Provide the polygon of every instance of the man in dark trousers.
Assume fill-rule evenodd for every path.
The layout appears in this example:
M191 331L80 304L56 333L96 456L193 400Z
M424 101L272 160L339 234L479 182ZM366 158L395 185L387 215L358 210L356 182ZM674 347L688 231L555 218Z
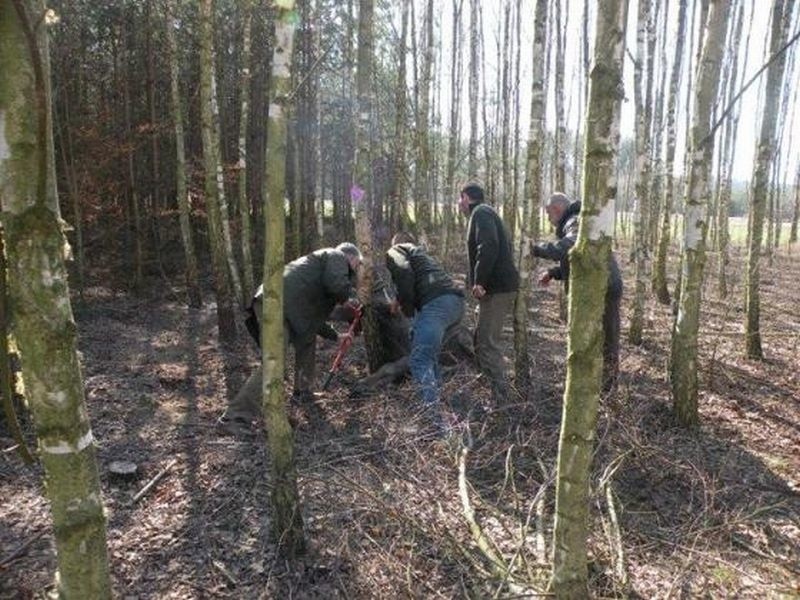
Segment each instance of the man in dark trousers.
M343 334L338 334L327 322L334 307L355 297L357 272L362 260L361 252L351 243L343 243L334 248L322 248L285 265L283 278L284 288L284 340L294 348L295 358L294 395L307 400L311 395L315 377L316 339L317 335L336 342ZM260 367L248 380L230 404L221 421L234 420L247 423L260 414L262 374ZM249 307L248 329L260 346L260 325L263 289L260 285Z
M558 261L558 265L550 268L539 279L540 285L547 286L552 279L563 281L565 292L569 292L569 251L577 240L581 205L579 201L571 202L565 194L558 192L553 194L547 202L546 209L549 221L556 229L556 241L537 244L533 248L533 256ZM605 307L603 319L604 337L604 346L603 389L607 392L612 390L616 384L619 370L620 304L623 291L623 285L620 270L617 262L612 252L610 257L608 286L605 298Z
M457 288L449 274L417 244L415 238L410 233L397 233L392 240L392 245L386 255L386 263L396 288L399 305L405 315L414 319L409 362L410 371L424 406L431 411L437 426L442 424L439 400L440 381L439 356L446 330L460 321L464 313L464 292Z
M476 184L469 184L460 191L459 208L469 219L467 238L468 259L469 263L468 282L471 295L479 301L478 321L475 333L475 349L480 369L491 381L493 400L497 403L503 402L508 396L508 386L501 344L501 337L504 320L511 311L519 284L519 274L514 263L511 238L503 222L492 207L484 203L484 190Z

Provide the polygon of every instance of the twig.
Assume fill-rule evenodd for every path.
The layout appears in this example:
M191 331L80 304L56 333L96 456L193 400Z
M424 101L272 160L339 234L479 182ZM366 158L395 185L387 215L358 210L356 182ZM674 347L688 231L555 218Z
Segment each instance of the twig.
M177 459L173 459L142 488L132 499L130 503L131 506L135 504L151 490L168 472L177 461Z
M0 570L5 569L6 566L24 554L27 549L41 537L42 537L47 530L47 528L43 528L34 534L25 542L19 546L16 550L0 561Z
M219 561L215 559L211 561L212 566L219 571L230 584L234 587L238 585L238 581L235 578L225 566Z

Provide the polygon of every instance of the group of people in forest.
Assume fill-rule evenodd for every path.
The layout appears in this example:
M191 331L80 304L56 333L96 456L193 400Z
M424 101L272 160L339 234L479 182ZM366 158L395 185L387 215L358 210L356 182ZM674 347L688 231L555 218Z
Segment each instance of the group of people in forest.
M372 300L387 341L395 347L388 352L388 360L403 360L411 374L421 406L427 414L428 421L439 432L446 432L450 426L440 403L441 374L439 356L448 332L461 323L465 310L465 291L478 301L478 318L473 337L475 357L480 370L490 384L492 402L496 407L507 401L511 394L501 343L503 324L512 309L519 285L510 235L500 216L485 200L483 188L470 183L461 190L458 202L459 209L469 220L467 231L468 274L467 290L461 289L444 269L409 232L400 232L394 235L386 255L386 266L393 286L377 276ZM339 334L327 323L334 310L351 318L358 305L356 286L362 255L354 244L346 242L332 248L320 249L287 264L284 271L284 340L293 347L295 355L294 394L300 401L311 401L315 377L315 352L317 335L336 342L350 333ZM572 202L563 193L555 193L547 201L546 212L556 234L556 241L533 245L533 256L555 261L557 265L547 270L538 281L545 287L553 279L563 281L566 289L569 277L569 251L577 240L580 202ZM620 302L622 293L622 282L618 265L611 255L604 318L604 391L611 391L616 381L619 365ZM260 413L261 391L261 369L257 369L231 402L221 421L227 430L249 423ZM259 344L262 291L259 287L251 304L246 326ZM410 339L404 339L409 328L397 327L394 320L411 318Z

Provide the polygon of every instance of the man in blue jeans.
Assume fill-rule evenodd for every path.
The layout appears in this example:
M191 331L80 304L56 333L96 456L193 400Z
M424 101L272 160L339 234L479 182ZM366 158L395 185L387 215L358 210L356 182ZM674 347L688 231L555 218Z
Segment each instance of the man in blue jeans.
M436 261L427 254L425 250L417 245L413 235L403 232L395 235L386 256L386 263L396 287L399 304L404 314L414 318L409 364L412 377L417 386L420 397L425 407L431 410L438 425L442 424L439 400L440 377L439 356L446 329L460 321L464 312L464 292L456 287L452 279Z

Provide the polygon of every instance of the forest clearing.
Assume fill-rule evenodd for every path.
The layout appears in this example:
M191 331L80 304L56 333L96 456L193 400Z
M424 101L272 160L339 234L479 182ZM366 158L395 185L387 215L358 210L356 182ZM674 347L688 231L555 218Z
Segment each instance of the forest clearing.
M800 2L793 0L376 0L0 0L0 547L0 599L209 598L728 598L800 598L800 61Z

